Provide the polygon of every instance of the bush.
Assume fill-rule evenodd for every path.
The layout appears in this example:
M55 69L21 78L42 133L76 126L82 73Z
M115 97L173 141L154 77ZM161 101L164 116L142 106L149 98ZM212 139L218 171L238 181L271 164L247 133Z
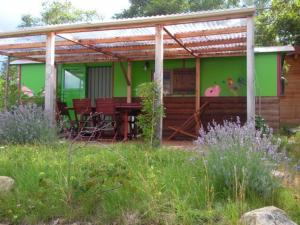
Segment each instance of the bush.
M155 101L159 98L158 93L159 95L158 85L154 82L150 82L148 83L144 83L138 86L137 90L138 94L138 95L142 97L142 112L143 113L138 116L138 125L141 129L144 137L146 141L150 143L152 146L156 146L159 141L155 139L155 130L157 123L161 116L163 116L164 112L163 106L158 106L155 110Z
M239 197L253 194L267 198L275 191L278 186L278 182L274 178L272 174L275 165L272 160L277 158L277 144L273 144L271 132L267 135L255 129L255 123L240 124L239 119L235 122L224 121L224 125L214 124L208 127L208 131L200 130L200 136L196 142L199 147L207 149L208 151L205 161L207 171L207 175L215 192L223 197Z
M254 123L247 123L244 125L242 125L238 117L236 122L224 121L223 125L213 122L212 125L208 124L208 131L205 131L202 126L199 133L200 135L196 142L199 147L212 149L212 148L225 151L225 150L245 148L252 152L261 152L273 157L277 156L278 143L274 143L273 138L272 130L268 130L267 134L260 130L256 130Z
M56 137L56 130L50 126L47 116L41 107L37 107L36 105L29 104L27 105L22 105L15 107L13 107L11 111L4 111L0 113L0 144L10 144L43 143L50 143L54 141Z

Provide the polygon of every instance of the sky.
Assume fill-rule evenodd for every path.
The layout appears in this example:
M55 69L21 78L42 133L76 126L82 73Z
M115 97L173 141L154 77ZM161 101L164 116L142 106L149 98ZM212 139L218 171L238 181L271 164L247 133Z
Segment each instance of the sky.
M21 16L24 14L30 14L34 16L39 16L42 6L42 0L0 0L0 32L5 31L14 30L21 22ZM71 0L74 6L81 9L91 10L95 10L106 19L110 19L114 14L119 12L123 9L129 7L129 0Z

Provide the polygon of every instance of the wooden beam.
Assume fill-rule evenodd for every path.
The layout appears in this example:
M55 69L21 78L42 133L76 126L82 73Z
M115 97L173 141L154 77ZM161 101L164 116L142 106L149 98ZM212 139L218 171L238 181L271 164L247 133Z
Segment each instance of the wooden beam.
M254 19L253 17L249 17L248 19L247 17L247 121L250 122L255 122L255 93L254 86L255 88L254 81L254 66L255 68L254 61Z
M5 78L5 91L4 95L5 93L4 97L5 95L4 102L4 109L7 110L8 108L9 92L10 75L9 71L10 65L10 56L8 56L7 59L6 71Z
M196 77L195 86L196 84L195 91L196 91L195 95L196 97L195 102L196 100L195 109L196 111L200 110L200 58L196 58L196 63L195 61L196 67Z
M86 61L91 60L93 61L97 59L107 61L111 60L116 61L120 61L119 59L110 57L102 54L103 53L98 53L92 52L90 53L85 53L77 55L76 54L72 55L67 54L65 55L57 55L55 59L57 63L58 62L62 62L72 60L76 61L77 60L82 60ZM197 52L198 57L203 57L201 56L206 55L209 53L213 54L217 54L229 52L237 52L244 51L246 50L246 46L241 45L243 46L230 47L220 48L217 47L194 51L196 54ZM154 60L155 52L151 50L146 50L146 51L124 52L118 54L123 55L129 58L134 59L138 57L146 57L153 58ZM191 55L185 50L169 49L164 52L164 56L167 57L185 57L189 55ZM40 61L44 61L44 59L43 58L33 58L32 56L31 60L35 60L37 59ZM126 69L125 68L121 63L121 67L122 71L126 73Z
M127 72L123 63L124 62L120 62L121 69L126 81L128 87L128 85L131 85L131 81L129 80Z
M55 126L55 108L56 96L56 84L55 63L55 34L52 32L47 35L46 48L46 69L45 90L45 110L48 114L51 125L51 126Z
M111 59L107 58L82 58L78 57L74 58L66 58L64 57L58 60L56 58L56 63L68 63L72 64L72 63L76 64L83 63L87 63L106 62L120 62L118 59L112 58ZM246 55L246 51L238 51L234 52L226 53L221 52L213 53L202 54L199 58L225 57L244 56ZM195 58L188 54L184 54L186 55L164 56L164 59L186 59ZM140 57L132 57L131 60L134 61L147 61L154 60L155 56L148 56L146 57L142 56Z
M25 59L39 62L43 62L44 64L45 60L41 59L37 59L32 57L26 56L21 56L23 57L18 56L13 53L9 53L2 51L0 51L0 55L4 55L9 57L13 57L21 59ZM27 53L27 55L30 55L30 53Z
M186 50L186 51L192 55L192 56L197 57L197 55L191 50L185 46L183 42L174 36L168 29L164 27L164 31L180 46Z
M62 34L58 34L56 35L64 39L74 43L95 51L112 57L115 57L121 60L127 60L127 58L123 56L121 56L117 54L111 53L113 52L103 50L102 48L96 47L90 44L85 44L78 40L74 39L70 37L66 37L66 36Z
M163 36L163 27L162 25L158 25L157 27L156 25L155 44L155 64L154 83L155 81L158 87L158 99L155 100L154 109L154 110L158 111L158 108L163 106L163 59L164 55ZM156 148L160 145L161 145L162 137L162 131L163 121L162 116L156 121L155 134L154 141L153 143Z
M238 33L245 33L247 29L244 25L240 27L225 28L209 30L194 31L188 32L178 33L174 35L177 39L182 38L203 37L215 35L231 34ZM137 36L133 36L115 37L110 38L92 39L85 39L77 40L82 44L86 45L105 44L121 42L129 42L146 41L150 41L155 39L155 35L141 35ZM34 43L30 43L8 44L4 44L0 45L0 49L4 50L7 49L13 49L36 48L45 48L46 42L36 42ZM72 42L68 41L57 41L55 46L65 46L80 45L76 42ZM170 35L164 35L164 39L171 39Z
M131 61L128 61L127 68L127 79L129 82L127 84L127 103L131 103L132 101L132 88L131 84L132 76L132 65Z
M20 63L18 66L18 71L17 69L18 73L18 102L20 105L21 101L21 87L22 89L21 85L22 73L22 66Z
M207 46L207 47L215 45L237 44L242 44L246 43L246 38L232 38L234 39L216 40L211 40L198 42L194 42L186 43L185 46L188 47L200 47ZM134 45L115 47L103 47L102 49L106 51L119 51L122 55L121 51L147 50L150 50L155 48L155 44L149 44L147 45ZM83 49L61 49L54 51L56 52L56 56L59 56L63 54L68 54L87 53L91 53L95 52L94 50L86 48L81 48ZM45 55L45 51L43 50L38 50L30 51L30 48L28 51L24 52L14 52L14 56L19 57L26 56L31 55L29 56ZM182 47L178 44L168 43L169 44L164 44L164 48L167 49L179 48Z

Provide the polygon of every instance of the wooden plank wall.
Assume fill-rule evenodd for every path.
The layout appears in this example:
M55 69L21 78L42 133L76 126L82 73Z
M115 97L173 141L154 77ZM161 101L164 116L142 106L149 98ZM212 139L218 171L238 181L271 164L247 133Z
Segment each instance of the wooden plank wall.
M289 70L286 76L287 82L288 82L285 87L285 92L283 96L280 96L280 123L284 124L288 124L299 125L300 123L300 55L289 55L291 56L286 56L286 61L290 66L289 65Z
M231 120L235 120L238 115L243 123L246 119L246 97L201 97L200 101L201 105L208 101L209 104L205 111L202 115L202 121L205 128L206 126L214 120L218 123L222 123L223 119ZM165 97L164 100L166 117L164 119L163 130L164 138L170 135L172 131L167 127L172 126L179 126L184 123L187 118L192 115L195 110L195 97ZM189 130L197 134L198 131ZM182 136L178 136L179 139L183 138Z
M200 101L202 106L207 101L209 104L205 111L201 116L204 127L207 127L208 123L215 121L218 123L222 123L224 119L236 121L238 115L243 124L246 120L246 97L201 97ZM185 120L194 113L195 109L195 97L164 97L165 115L163 122L163 136L168 137L172 131L167 127L172 126L177 127L184 123ZM276 97L262 97L260 98L256 98L256 113L259 114L260 113L270 126L276 130L278 129L279 123L279 99ZM119 102L125 102L127 98L115 98ZM178 135L177 138L180 139L187 139L187 137ZM134 98L133 101L134 102L140 101L138 98ZM190 130L190 132L197 134L198 131Z
M202 121L205 128L208 124L214 121L221 124L224 120L231 120L236 121L237 116L239 117L241 122L244 123L246 120L246 97L201 97L201 104L208 102L209 104L205 111L202 115ZM164 100L166 117L164 119L164 127L163 132L165 137L169 136L172 131L167 127L172 126L179 126L194 112L195 108L195 97L165 97ZM260 114L266 121L268 125L276 131L279 126L279 97L261 97L256 99L256 114ZM191 129L190 132L194 132ZM179 139L184 137L179 137ZM199 131L195 131L195 133Z
M266 121L269 126L273 128L274 131L277 131L279 127L280 120L279 103L279 99L276 95L276 97L256 97L256 115L261 115Z

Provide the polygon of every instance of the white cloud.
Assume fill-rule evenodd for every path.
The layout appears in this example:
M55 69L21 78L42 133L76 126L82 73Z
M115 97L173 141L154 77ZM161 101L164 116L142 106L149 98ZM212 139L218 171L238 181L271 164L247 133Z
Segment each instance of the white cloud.
M41 10L42 0L0 0L0 30L6 31L9 30L13 30L21 23L21 19L20 19L23 14L31 14L35 16L38 16ZM105 19L109 19L116 13L129 6L129 0L71 0L74 5L78 8L91 10L94 9L100 14L103 15Z

